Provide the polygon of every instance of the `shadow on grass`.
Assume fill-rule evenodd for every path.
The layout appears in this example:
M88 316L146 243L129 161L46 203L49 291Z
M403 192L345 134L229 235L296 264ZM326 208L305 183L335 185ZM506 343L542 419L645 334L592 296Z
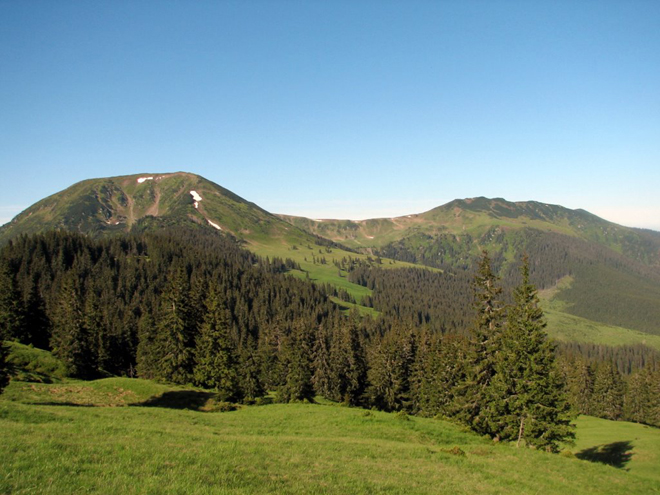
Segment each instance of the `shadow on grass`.
M583 450L575 455L578 458L584 460L606 464L619 468L624 468L627 463L631 460L633 447L631 441L621 441L597 446Z
M157 407L175 409L186 409L199 411L206 405L209 400L216 398L216 394L209 392L184 390L182 391L174 391L166 392L158 396L150 398L143 402L130 404L131 406L138 407Z

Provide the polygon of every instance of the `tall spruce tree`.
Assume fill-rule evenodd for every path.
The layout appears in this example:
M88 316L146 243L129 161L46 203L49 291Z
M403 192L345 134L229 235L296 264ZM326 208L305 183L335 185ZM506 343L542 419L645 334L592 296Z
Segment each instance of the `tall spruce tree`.
M623 410L624 388L622 377L615 365L610 361L605 361L597 364L594 376L594 383L591 404L591 408L592 414L605 419L616 420L621 419Z
M196 323L192 320L189 299L189 281L184 269L180 268L173 273L162 297L162 304L158 324L158 343L160 359L159 377L165 380L176 383L183 384L190 382L192 377L194 335L194 328Z
M502 290L499 284L499 279L493 271L488 253L484 249L473 284L474 297L477 316L470 335L465 379L458 387L453 410L456 418L478 433L497 436L499 432L493 428L496 412L491 387L491 383L495 374L502 347L502 335L505 318L504 307L500 298Z
M570 422L570 407L564 391L564 385L559 371L555 364L555 348L547 337L543 312L540 307L536 289L530 282L528 260L525 256L522 267L522 283L514 290L514 303L508 313L507 324L502 334L501 347L495 366L495 370L490 387L490 401L494 414L489 418L491 430L502 440L517 440L518 446L523 439L528 445L557 452L560 442L574 437L574 429Z
M156 379L159 375L159 366L160 360L159 349L157 341L157 331L155 321L150 312L145 312L140 319L138 323L138 341L136 359L138 376L147 379Z
M378 408L387 411L413 411L413 387L411 381L417 350L417 339L413 329L398 322L393 327L372 349L369 361L370 365L368 372L369 387L367 392L370 402Z
M229 313L215 288L211 288L205 303L206 311L196 343L194 377L197 384L203 387L216 390L223 400L237 400L239 394L236 350L230 334L231 328L231 322Z
M366 360L360 336L358 323L359 317L355 312L342 321L333 338L331 349L331 372L333 387L335 394L333 398L350 405L360 405L366 387L367 369Z
M52 353L64 362L69 376L80 378L90 378L96 374L96 360L95 349L90 335L86 327L81 301L83 298L78 283L78 278L76 272L69 272L64 277L59 293L54 319L54 326L51 341Z
M8 261L4 259L0 259L0 335L4 335L8 339L17 339L22 341L26 341L25 309L22 296L14 277L13 271L10 267Z
M302 401L306 400L311 402L314 398L314 389L312 380L313 374L313 365L314 333L310 323L301 319L294 321L289 335L284 339L280 362L285 376L283 382L278 389L278 399L282 402Z

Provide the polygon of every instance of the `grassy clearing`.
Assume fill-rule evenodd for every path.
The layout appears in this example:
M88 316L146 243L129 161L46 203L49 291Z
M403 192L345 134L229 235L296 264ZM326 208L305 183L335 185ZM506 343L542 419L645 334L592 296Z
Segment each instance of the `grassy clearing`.
M0 493L192 493L328 493L391 493L395 494L456 493L647 493L660 490L660 480L648 475L648 462L657 463L657 431L629 424L612 437L592 418L581 419L578 449L637 437L632 459L624 466L628 471L599 463L496 444L442 421L321 404L278 404L245 407L232 412L203 412L210 395L200 390L170 387L143 380L111 378L92 382L67 381L51 385L13 381L0 399Z
M291 271L292 275L319 283L328 283L340 289L344 289L359 303L363 296L371 294L371 290L348 281L347 273L338 269L333 263L336 261L341 262L343 258L349 258L366 260L368 255L352 253L334 248L328 249L309 242L303 242L299 239L285 239L271 238L259 240L260 242L251 241L246 247L258 255L264 257L278 257L282 259L290 258L300 265L301 271ZM430 269L414 264L387 259L383 259L379 267L386 268L401 268L412 267L420 269ZM321 258L325 258L325 264L321 263Z
M641 344L660 350L660 336L646 333L636 330L600 323L565 312L567 303L556 297L561 291L570 288L573 282L572 277L564 277L554 287L539 292L542 306L548 323L547 330L550 336L560 341L571 342L582 342L614 346Z
M548 324L547 328L549 335L559 341L574 342L584 342L614 346L641 344L660 350L660 336L645 333L635 330L603 324L551 309L544 309Z

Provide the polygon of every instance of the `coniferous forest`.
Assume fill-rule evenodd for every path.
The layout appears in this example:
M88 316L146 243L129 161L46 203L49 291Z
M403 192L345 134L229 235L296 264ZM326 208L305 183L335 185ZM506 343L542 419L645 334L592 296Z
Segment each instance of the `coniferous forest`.
M18 237L0 251L0 328L4 338L50 350L65 363L70 377L89 379L114 375L148 378L176 384L192 384L216 391L223 400L250 403L274 390L279 401L313 401L317 395L349 405L452 419L493 438L553 451L573 436L572 418L579 413L660 426L660 360L656 352L644 346L618 348L577 344L557 345L548 340L535 286L530 281L530 261L520 261L515 289L504 290L485 251L475 269L448 278L423 269L382 270L365 262L350 262L349 279L374 291L364 304L378 310L376 318L342 310L329 298L329 288L286 274L297 266L292 260L262 259L241 248L233 238L199 230L177 230L95 239L72 233L56 232ZM0 353L0 368L5 369L5 348ZM7 385L6 371L0 378L0 387Z

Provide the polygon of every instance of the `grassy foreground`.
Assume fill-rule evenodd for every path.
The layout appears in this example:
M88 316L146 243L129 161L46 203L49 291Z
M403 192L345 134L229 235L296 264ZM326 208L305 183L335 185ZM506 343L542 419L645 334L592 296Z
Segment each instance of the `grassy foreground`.
M660 480L654 472L660 449L660 431L628 423L613 423L586 417L579 420L578 444L570 449L580 456L603 445L629 441L632 457L617 457L620 467L609 466L596 457L588 460L494 444L443 421L319 404L274 404L244 407L231 412L214 412L212 396L205 391L171 387L137 379L111 378L92 382L64 381L49 384L13 381L0 398L0 493L120 493L124 494L201 493L402 493L649 493L660 492Z

